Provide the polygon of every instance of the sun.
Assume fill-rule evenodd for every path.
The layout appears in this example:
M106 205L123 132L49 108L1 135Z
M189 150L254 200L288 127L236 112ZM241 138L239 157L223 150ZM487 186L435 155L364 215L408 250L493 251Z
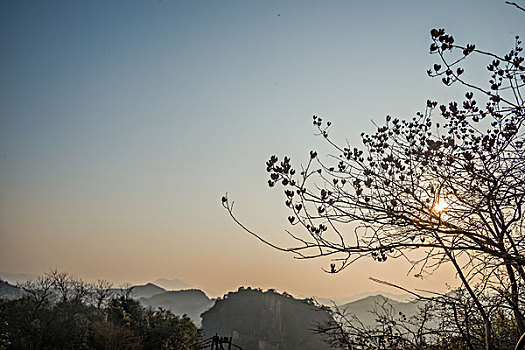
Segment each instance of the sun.
M433 208L433 211L437 213L442 213L448 206L448 205L443 199L439 199L435 204Z

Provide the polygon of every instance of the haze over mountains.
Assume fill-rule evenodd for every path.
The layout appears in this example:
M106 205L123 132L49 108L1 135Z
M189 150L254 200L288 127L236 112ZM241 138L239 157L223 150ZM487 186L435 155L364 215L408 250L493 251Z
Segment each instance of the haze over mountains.
M185 289L173 291L166 290L152 283L140 286L134 286L132 292L132 296L139 300L144 306L156 309L161 308L170 310L177 315L188 315L198 327L201 323L201 319L200 315L207 310L213 305L214 300L209 298L203 291L196 289Z
M339 296L327 298L318 297L314 296L298 296L301 298L308 298L312 297L318 302L323 305L329 306L333 306L334 304L339 306L357 301L371 296L375 296L380 295L397 302L404 303L408 302L413 298L408 294L397 294L380 291L375 291L373 292L365 292L356 294L352 296Z
M369 296L379 295L380 294L392 300L402 302L406 302L410 300L410 295L406 294L398 294L381 291L375 290L377 291L364 292L351 295L344 295L325 297L319 297L315 295L298 295L297 297L301 299L309 298L313 298L318 302L324 305L333 306L333 304L340 305L359 300ZM220 294L208 289L205 290L180 279L176 278L171 279L163 278L159 278L151 282L149 281L143 285L152 284L163 289L163 291L170 291L188 289L201 289L206 295L214 297L222 296L222 293ZM34 280L39 276L34 274L19 273L15 273L0 271L0 280L4 280L14 285L25 282L28 280ZM131 285L140 286L137 283L125 283L121 285Z
M211 308L216 300L210 298L202 291L198 289L192 289L173 291L168 291L152 283L139 286L134 286L132 295L140 301L143 305L155 308L161 307L170 310L178 315L187 314L199 327L201 324L201 319L200 315ZM333 307L335 303L340 309L348 313L355 314L361 321L365 325L374 325L376 316L371 312L385 304L394 309L396 313L401 312L408 317L416 314L417 310L417 304L405 300L394 294L400 301L378 293L374 295L368 295L362 298L336 298L335 300L325 299L314 299L319 303L329 307ZM350 299L351 301L344 303L345 299ZM297 298L301 300L308 299L301 297ZM246 290L252 290L248 286ZM228 293L225 298L232 293Z
M413 302L400 302L386 297L380 294L376 295L370 296L339 306L340 310L344 311L348 314L352 314L357 316L362 324L366 326L374 326L376 322L376 316L373 311L376 310L380 310L383 306L387 309L392 309L396 315L401 313L409 318L417 314L418 310L418 304Z
M132 286L129 295L139 301L143 306L155 309L160 308L170 310L177 315L188 315L197 326L202 328L205 340L216 334L233 338L233 343L246 349L269 350L287 349L292 350L321 350L330 348L320 335L315 333L315 328L333 320L328 307L319 305L313 298L296 298L286 292L280 293L272 289L264 291L260 288L240 287L237 291L228 293L221 298L211 299L200 289L167 290L153 283ZM395 314L402 313L408 318L416 314L419 305L413 303L396 301L381 295L375 295L338 305L338 309L348 314L354 314L364 326L374 326L377 316L371 311L380 310L383 305ZM0 298L9 299L20 298L26 294L21 287L0 280ZM171 285L181 285L181 281L164 281L164 285ZM120 293L122 289L112 288L115 293Z
M14 284L23 283L27 281L31 281L37 279L38 275L33 274L19 273L14 273L2 271L0 271L0 279L9 283Z
M145 306L155 309L161 308L170 310L177 315L188 315L196 325L200 327L202 322L201 315L213 307L217 299L211 298L203 291L199 289L186 289L170 290L153 283L133 286L131 295ZM320 304L332 307L336 304L340 310L356 315L364 325L373 325L376 316L371 312L386 303L398 312L404 313L408 318L417 312L417 305L402 299L407 296L391 295L382 295L377 293L376 295L367 295L363 298L343 297L331 299L325 298L314 298ZM25 293L22 289L16 286L16 281L20 281L24 274L14 274L15 284L0 280L0 298L12 299L22 297ZM177 279L170 280L166 279L159 279L154 282L160 282L164 286L179 287L189 287L190 285ZM309 298L299 297L297 300L303 300ZM6 276L6 273L0 273L0 276ZM271 290L272 295L279 294ZM242 291L252 289L248 287ZM232 294L228 293L224 298ZM116 293L119 289L114 289Z

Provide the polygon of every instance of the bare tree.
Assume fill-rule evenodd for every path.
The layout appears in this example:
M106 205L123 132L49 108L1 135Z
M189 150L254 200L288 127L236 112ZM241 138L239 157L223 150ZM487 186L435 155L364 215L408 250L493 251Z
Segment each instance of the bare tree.
M50 269L52 270L44 275L49 278L52 283L53 289L57 296L58 300L62 302L66 302L70 300L73 296L74 292L75 279L68 273L64 272L60 272L56 269Z
M376 321L374 325L366 325L355 315L334 305L332 313L333 321L319 325L316 332L329 336L329 343L334 347L354 350L377 349L391 350L402 349L410 350L415 349L428 349L428 345L436 342L436 329L429 326L431 320L431 303L422 304L417 315L409 318L401 312L399 312L385 299L376 304L374 309L370 311Z
M343 309L335 305L332 309L333 321L319 326L316 331L329 336L329 342L335 347L358 350L365 349L431 349L435 350L454 349L466 349L473 350L485 347L485 322L477 311L472 299L465 289L458 289L443 293L426 291L425 295L382 281L378 281L409 292L414 297L411 302L417 306L418 312L412 315L406 315L396 310L387 298L377 303L375 308L371 312L375 317L375 325L365 324L361 320L351 313L352 309ZM502 350L521 349L515 345L519 337L517 326L513 321L512 310L502 305L500 295L494 294L480 295L480 302L487 307L495 310L491 313L491 322L493 326L493 348Z
M125 300L133 299L132 296L133 291L135 287L136 286L132 286L130 283L126 283L121 286L120 287L118 292L119 296L123 298Z
M440 61L427 71L429 76L440 78L444 85L462 84L467 90L463 99L440 105L434 101L428 100L424 111L407 120L387 116L384 124L378 125L375 134L361 134L361 144L340 143L330 137L330 123L317 116L313 116L313 124L335 151L326 161L311 150L309 163L296 167L288 156L280 160L273 155L266 164L270 186L283 185L287 205L290 209L289 223L297 228L287 233L298 243L290 247L278 247L241 224L233 214L233 204L226 196L222 198L223 205L237 223L264 242L278 249L293 253L299 258L329 256L334 260L327 272L335 273L364 257L370 257L382 264L391 258L406 258L417 275L430 274L445 263L452 264L484 325L485 349L492 349L492 307L481 302L484 293L498 289L505 305L511 310L520 334L525 332L522 295L525 278L525 238L523 234L525 189L524 104L522 89L525 84L525 68L521 42L517 36L513 48L506 54L502 55L482 50L471 44L460 45L442 29L432 29L430 51ZM488 86L472 83L464 79L464 64L472 54L488 58Z
M53 284L50 278L46 276L40 276L34 281L29 280L24 283L18 284L18 287L22 289L26 293L31 296L35 299L35 311L41 307L45 303L52 301L53 295Z
M112 283L106 280L99 279L92 287L93 291L93 295L96 308L100 309L105 306L109 300L113 297L115 293L112 288Z

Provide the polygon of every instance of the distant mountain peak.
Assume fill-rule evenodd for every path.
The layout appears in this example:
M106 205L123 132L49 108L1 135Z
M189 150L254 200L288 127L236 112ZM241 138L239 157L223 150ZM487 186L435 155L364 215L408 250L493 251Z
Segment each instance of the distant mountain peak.
M177 290L193 288L193 286L177 278L172 279L160 278L156 280L155 279L154 283L166 289L167 290Z
M381 294L374 294L376 295L372 295L366 296L355 301L371 300L375 300L379 299L384 300L393 300Z
M410 301L406 302L394 300L381 294L374 295L369 295L355 301L339 306L339 309L349 314L356 316L363 325L368 326L376 326L377 318L374 312L376 311L383 312L391 310L394 310L396 314L400 311L409 318L417 314L418 310L418 304Z
M141 285L133 286L132 293L133 296L137 298L148 298L153 296L159 294L166 292L166 290L152 283L148 283L144 285Z
M153 287L162 288L153 283L149 282L143 286L146 287Z
M141 298L140 301L143 305L154 308L162 307L162 308L171 310L173 312L178 315L187 314L199 327L201 323L200 314L208 309L212 306L214 301L210 300L204 292L198 289L184 289L186 290L167 291L161 292L146 298Z

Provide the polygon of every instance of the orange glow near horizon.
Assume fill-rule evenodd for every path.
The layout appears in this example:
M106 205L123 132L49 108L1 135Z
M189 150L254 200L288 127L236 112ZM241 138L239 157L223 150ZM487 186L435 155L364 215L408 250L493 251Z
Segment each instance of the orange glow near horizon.
M445 266L428 278L414 278L409 261L390 258L386 264L364 258L337 274L327 274L332 258L303 260L268 247L236 225L221 205L221 198L227 191L241 222L274 244L288 244L289 212L281 189L269 189L265 163L271 154L290 156L297 167L310 161L309 150L319 151L318 160L332 162L325 154L335 152L311 125L313 113L332 121L331 138L359 146L362 133L374 132L376 122L388 114L404 119L412 117L430 97L444 103L458 98L457 89L447 89L424 73L436 58L428 54L431 27L448 28L462 42L473 42L496 52L505 52L524 23L522 14L504 3L444 0L435 8L422 1L408 0L378 4L364 1L132 1L61 1L1 1L0 73L0 272L42 274L54 268L86 280L106 279L116 283L147 283L161 277L180 279L217 297L242 285L283 290L295 295L347 296L370 291L397 291L369 280L370 276L412 289L443 291L456 283L454 270ZM447 203L427 190L421 197L427 219L455 220L454 212L460 209L451 195ZM341 231L346 242L354 239L354 227L346 226ZM474 81L485 79L485 69L471 70ZM464 15L474 10L477 22L464 21Z

